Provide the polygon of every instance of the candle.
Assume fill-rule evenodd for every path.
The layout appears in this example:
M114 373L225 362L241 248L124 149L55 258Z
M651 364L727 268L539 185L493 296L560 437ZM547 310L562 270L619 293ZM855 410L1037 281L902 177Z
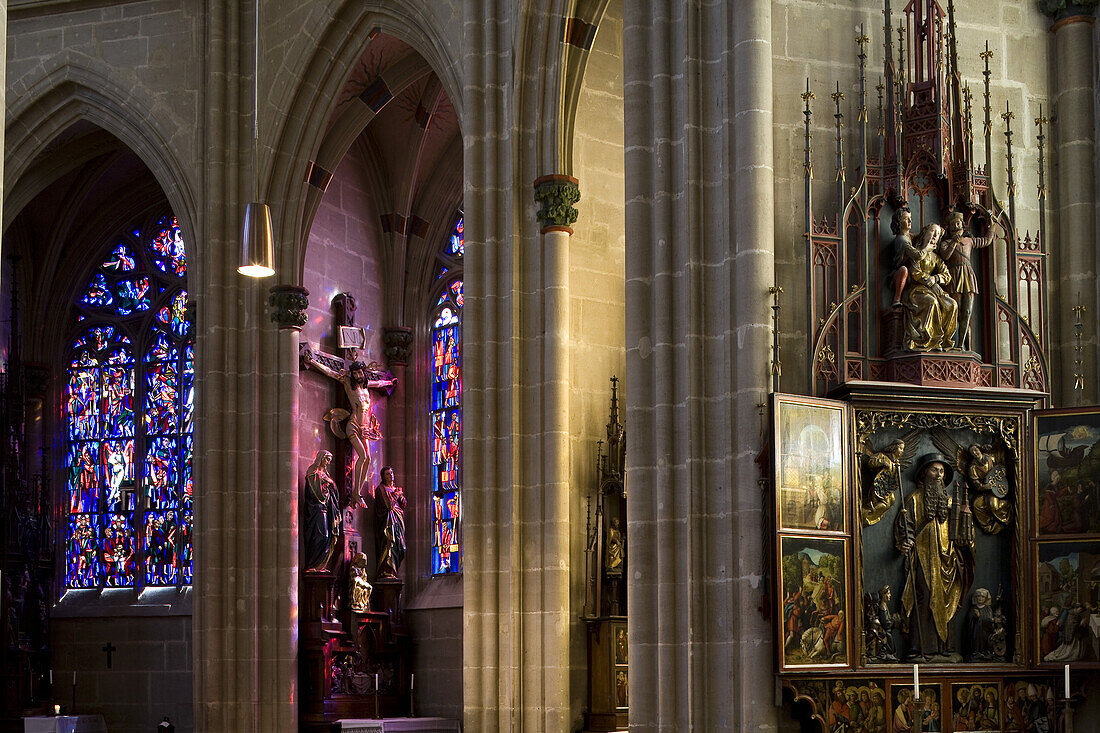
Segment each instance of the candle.
M74 670L73 675L73 679L72 683L74 687L75 686L77 682L77 674L75 670Z
M412 673L410 677L410 690L413 690L415 685L415 673Z
M52 686L53 682L53 676L52 669L50 669L49 672L49 682Z
M56 703L53 707L54 711L54 715L56 716L60 715L60 705Z
M1064 667L1064 681L1065 699L1070 699L1070 669L1068 663Z
M920 696L919 683L919 668L918 664L913 664L913 680L914 696L914 700L919 700Z
M379 690L379 674L375 672L375 684L376 692L380 691Z

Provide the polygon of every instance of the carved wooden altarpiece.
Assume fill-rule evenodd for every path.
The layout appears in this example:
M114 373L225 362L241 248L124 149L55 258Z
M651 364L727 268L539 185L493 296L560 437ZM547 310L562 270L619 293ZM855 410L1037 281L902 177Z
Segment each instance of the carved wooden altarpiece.
M991 187L993 108L989 88L991 51L974 50L985 64L980 101L960 76L953 2L910 0L896 18L885 1L885 61L876 114L868 102L866 34L858 33L857 176L847 177L842 88L830 95L835 127L835 188L830 215L815 214L811 138L813 92L804 91L810 396L772 395L773 503L772 583L777 675L794 712L810 729L900 733L911 731L1062 731L1066 712L1080 698L1082 671L1100 667L1100 409L1050 411L1046 345L1044 135L1045 118L1038 116L1039 225L1034 235L1017 231L1011 109L1002 114L1009 188L1006 204ZM980 124L985 134L978 161L973 131ZM1067 663L1075 671L1069 688L1064 678ZM870 120L878 118L878 135L869 134Z
M625 429L620 421L617 389L619 379L612 377L610 407L605 440L598 443L596 461L596 492L587 497L585 561L586 567L585 603L582 616L587 628L588 658L588 708L585 714L585 732L624 730L628 724L629 698L628 659L628 628L626 612L626 585L628 558L626 554L626 536Z

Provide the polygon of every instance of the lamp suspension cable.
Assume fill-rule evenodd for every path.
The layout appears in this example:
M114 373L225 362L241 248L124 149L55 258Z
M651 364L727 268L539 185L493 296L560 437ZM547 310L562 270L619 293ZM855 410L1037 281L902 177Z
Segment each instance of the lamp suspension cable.
M252 202L246 204L241 244L242 245L241 262L238 270L241 274L251 277L268 277L274 274L273 236L269 206L260 201L259 138L259 110L258 99L260 43L260 0L255 0L254 7L253 106L252 110L253 126L252 164L254 169L252 178L253 188Z

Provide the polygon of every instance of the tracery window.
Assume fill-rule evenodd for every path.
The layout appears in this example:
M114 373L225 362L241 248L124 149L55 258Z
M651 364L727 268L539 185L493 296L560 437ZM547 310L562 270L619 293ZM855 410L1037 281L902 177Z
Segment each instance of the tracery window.
M464 251L463 218L459 216L450 236L441 249L435 283L437 296L431 314L431 386L429 418L432 444L430 469L432 533L431 571L434 576L461 572L461 446L462 424L461 403L462 381L461 346L461 315L463 303L462 261Z
M65 488L68 505L64 585L66 589L187 585L192 582L192 472L194 377L193 332L186 316L186 260L184 244L176 218L165 216L117 235L110 250L75 303L74 335L71 342L65 409Z

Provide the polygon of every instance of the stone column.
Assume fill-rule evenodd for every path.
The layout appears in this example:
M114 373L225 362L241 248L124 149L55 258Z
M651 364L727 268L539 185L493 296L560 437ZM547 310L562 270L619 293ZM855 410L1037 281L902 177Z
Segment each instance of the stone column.
M1094 404L1098 398L1098 313L1096 176L1096 102L1094 32L1096 0L1069 3L1064 0L1039 0L1039 8L1053 20L1051 27L1054 77L1052 126L1056 145L1057 164L1055 210L1057 238L1048 247L1057 264L1051 273L1054 283L1051 313L1056 324L1052 336L1052 367L1057 405L1076 405L1075 377L1074 324L1076 317L1071 308L1079 303L1085 307L1082 360L1083 378L1082 404Z
M291 329L273 328L267 312L268 285L237 274L244 206L251 176L249 145L251 122L251 56L242 40L251 28L251 7L218 1L207 4L204 160L201 234L191 291L199 305L196 338L196 420L195 451L194 714L197 733L297 732L297 425L297 336L287 319L279 320ZM275 314L293 310L277 296ZM292 269L289 262L276 262L283 274ZM292 288L283 300L294 301Z
M464 126L465 232L463 332L463 495L463 728L485 732L520 730L516 676L520 663L517 644L518 586L512 560L520 550L513 536L513 482L515 474L513 418L515 373L513 345L514 229L513 183L514 133L510 111L515 85L510 47L515 29L507 0L472 0L464 4Z
M273 439L267 449L267 471L261 473L260 500L261 514L259 518L261 598L259 656L267 677L261 677L261 696L274 709L269 713L260 712L261 730L284 730L287 723L279 715L297 720L298 658L297 654L299 569L298 499L300 490L299 461L299 334L307 319L309 290L299 286L283 284L270 288L268 300L270 319L278 328L269 341L275 350L273 373L267 378L273 399L260 401L271 406L264 422L272 429Z
M553 174L539 177L534 182L540 230L538 277L524 283L524 290L538 293L530 301L540 316L539 328L526 316L522 345L525 379L523 430L526 435L521 453L537 458L537 465L528 466L536 474L522 477L522 493L517 509L522 519L521 546L535 548L535 552L521 551L519 557L523 627L520 647L539 661L537 670L525 665L520 668L523 690L523 730L564 731L570 727L570 627L578 615L570 610L569 439L569 390L571 358L569 287L569 243L578 214L574 206L580 197L577 179L565 175Z
M771 629L758 610L764 601L763 504L755 461L762 444L758 405L766 401L770 334L768 306L774 268L771 0L677 4L672 12L656 14L644 0L626 0L624 33L626 185L627 428L629 680L631 729L651 731L737 731L774 729L779 719L773 695Z

